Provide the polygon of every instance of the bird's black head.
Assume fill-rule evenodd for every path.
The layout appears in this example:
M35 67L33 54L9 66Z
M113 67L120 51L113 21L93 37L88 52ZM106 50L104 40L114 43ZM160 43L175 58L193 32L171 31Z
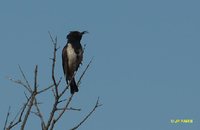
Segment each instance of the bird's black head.
M88 33L87 31L80 32L78 31L71 31L67 36L66 38L68 39L68 42L80 42L81 39L83 34Z

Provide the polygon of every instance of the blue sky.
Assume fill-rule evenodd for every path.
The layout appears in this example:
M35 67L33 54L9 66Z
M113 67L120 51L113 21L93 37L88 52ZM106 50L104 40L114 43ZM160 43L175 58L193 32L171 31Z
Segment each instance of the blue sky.
M81 85L80 92L76 94L72 106L82 108L82 112L75 112L71 111L65 115L55 129L68 129L80 121L87 112L91 110L96 101L97 97L100 97L100 102L103 104L79 130L95 129L96 130L121 130L125 129L134 130L147 130L151 129L174 130L197 130L200 126L200 106L199 101L200 97L199 93L200 89L200 62L199 58L200 54L200 29L199 0L136 0L110 1L106 0L96 1L92 0L72 1L62 0L58 1L48 0L38 1L40 0L28 1L26 0L10 1L1 0L0 5L0 41L1 45L0 52L0 88L1 86L0 97L1 106L0 113L1 118L0 126L3 126L5 116L9 106L11 106L12 116L20 107L24 100L24 89L10 82L6 77L21 78L18 65L21 65L29 80L32 81L33 77L34 65L39 64L39 87L44 87L50 84L51 63L52 51L53 47L47 31L58 37L58 44L61 48L58 52L56 71L57 78L63 77L61 62L61 51L66 43L66 36L69 31L76 30L82 31L86 30L91 32L83 37L82 43L87 45L84 55L84 60L83 65L80 69L81 72L91 58L94 57L94 61L83 80ZM51 95L42 95L41 98L43 111L47 111L51 104L45 103L52 100ZM171 124L170 119L193 119L193 124ZM29 130L40 129L36 126L38 119L34 118L29 121ZM63 87L66 83L62 81Z

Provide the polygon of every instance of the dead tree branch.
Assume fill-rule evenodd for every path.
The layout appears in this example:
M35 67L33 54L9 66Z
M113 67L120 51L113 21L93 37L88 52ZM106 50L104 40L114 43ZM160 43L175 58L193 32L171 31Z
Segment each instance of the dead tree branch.
M53 44L53 57L51 58L52 62L51 71L51 76L52 82L49 86L42 89L41 90L38 86L38 65L35 66L34 75L34 79L33 77L34 82L32 86L31 85L26 77L26 76L21 67L19 65L19 69L23 80L15 80L11 78L7 78L11 81L21 86L26 89L25 95L26 101L18 113L13 120L9 122L10 114L10 106L7 113L4 126L4 130L10 130L16 126L20 126L20 130L24 130L27 124L27 122L32 113L38 117L40 122L41 128L43 130L54 130L56 124L61 118L67 110L81 111L81 109L77 109L69 106L72 101L74 96L74 94L70 95L66 94L69 87L70 86L68 85L62 88L60 85L62 78L61 78L57 80L55 74L55 70L57 58L57 52L59 48L58 46L57 48L57 37L53 38L50 32L49 31L49 35L51 40ZM52 89L53 95L53 99L52 106L49 111L49 114L45 120L45 118L44 114L41 109L38 100L38 95L44 94L48 92L49 89ZM93 109L85 116L81 122L70 130L74 130L81 126L91 115L99 106L101 106L99 103L99 97ZM79 88L82 79L92 62L93 58L92 58L83 71L77 83L77 84ZM76 74L75 72L74 77ZM84 48L85 50L85 45ZM70 84L71 80L69 83Z

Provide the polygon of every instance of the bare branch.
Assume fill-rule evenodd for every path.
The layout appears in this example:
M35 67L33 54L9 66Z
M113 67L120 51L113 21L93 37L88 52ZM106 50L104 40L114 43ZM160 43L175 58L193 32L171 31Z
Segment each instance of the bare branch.
M10 113L10 111L11 107L9 106L6 118L4 126L4 130L6 130L6 128L8 120Z
M27 106L29 101L30 101L30 99L29 97L27 101L24 105L16 115L14 119L11 121L9 125L6 129L9 130L21 122L22 118L22 117ZM19 114L19 116L18 120L14 123L14 122L18 116ZM21 111L21 112L20 113L20 111Z
M52 65L52 78L55 88L56 95L58 98L58 84L56 82L55 77L55 73L54 75L55 71L55 68L56 58L57 44L57 38L54 39L56 40L53 40L51 34L49 33L53 43L54 47L53 55L52 62L53 60Z
M92 62L93 58L92 58L86 67L79 79L77 83L78 87L79 86L81 81L87 70Z
M26 78L26 77L23 71L20 66L21 65L18 66L23 77L27 85L27 88L29 92L32 92L32 90L30 85L27 79Z
M34 81L34 91L37 92L37 75L38 69L38 65L36 65L35 70L34 74L35 72Z
M41 122L41 125L42 129L46 128L46 127L43 115L42 114L38 105L38 103L35 97L35 103L34 104L36 108L38 114L36 115L40 118Z
M38 66L36 65L35 69L34 84L34 90L31 95L31 97L27 110L24 118L22 122L21 129L21 130L25 130L24 129L25 126L31 111L33 105L35 100L35 96L37 95L37 78Z
M24 129L25 126L31 111L35 98L36 94L36 92L33 92L30 98L30 102L29 102L27 110L24 118L22 122L21 129L21 130L25 130Z
M77 111L81 111L80 107L79 109L70 107L71 108L67 108L67 110L72 110Z
M54 84L53 84L48 87L41 90L37 92L39 94L44 92L48 90L54 86Z
M66 104L63 109L60 113L57 118L53 120L50 130L53 130L54 126L56 123L62 116L67 109L69 105L72 100L73 96L73 93L69 98Z
M66 104L61 112L55 120L55 122L57 122L67 109L71 101L72 101L73 95L71 95L68 100Z
M55 94L53 90L54 95L55 99L54 97L54 102L53 107L50 114L47 124L46 128L44 129L48 130L48 129L50 126L53 119L55 113L57 109L57 106L59 102L58 86L60 84L56 83L56 81L54 72L55 70L56 57L57 45L57 38L55 38L55 41L53 38L50 32L49 33L50 37L54 46L53 56L52 61L52 78L54 86L55 92Z
M101 104L99 104L99 98L98 98L94 107L84 119L77 125L71 129L69 130L75 130L81 126L92 114L96 109L97 108L103 105Z
M26 93L25 91L24 94L27 100L29 99L29 98Z
M67 110L80 111L81 111L81 109L73 108L71 107L66 109ZM65 108L57 108L57 111L61 111L65 109Z
M9 80L14 83L21 85L31 93L31 91L27 85L20 80L15 80L10 77L8 77Z
M55 43L53 38L49 30L48 32L53 44Z
M55 101L51 112L47 123L46 130L48 130L48 129L50 126L53 119L55 113L57 109L58 101L57 97L56 99L55 97Z

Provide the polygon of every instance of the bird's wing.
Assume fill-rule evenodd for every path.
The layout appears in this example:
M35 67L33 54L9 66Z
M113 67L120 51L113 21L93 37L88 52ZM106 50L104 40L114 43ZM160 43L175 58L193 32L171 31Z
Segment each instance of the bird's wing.
M67 51L66 47L67 49L67 45L63 48L62 53L62 63L64 75L66 76L67 74L68 62Z
M80 43L80 47L79 45L75 50L76 55L77 53L77 63L76 72L78 69L80 64L82 64L83 56L83 50L81 45Z

